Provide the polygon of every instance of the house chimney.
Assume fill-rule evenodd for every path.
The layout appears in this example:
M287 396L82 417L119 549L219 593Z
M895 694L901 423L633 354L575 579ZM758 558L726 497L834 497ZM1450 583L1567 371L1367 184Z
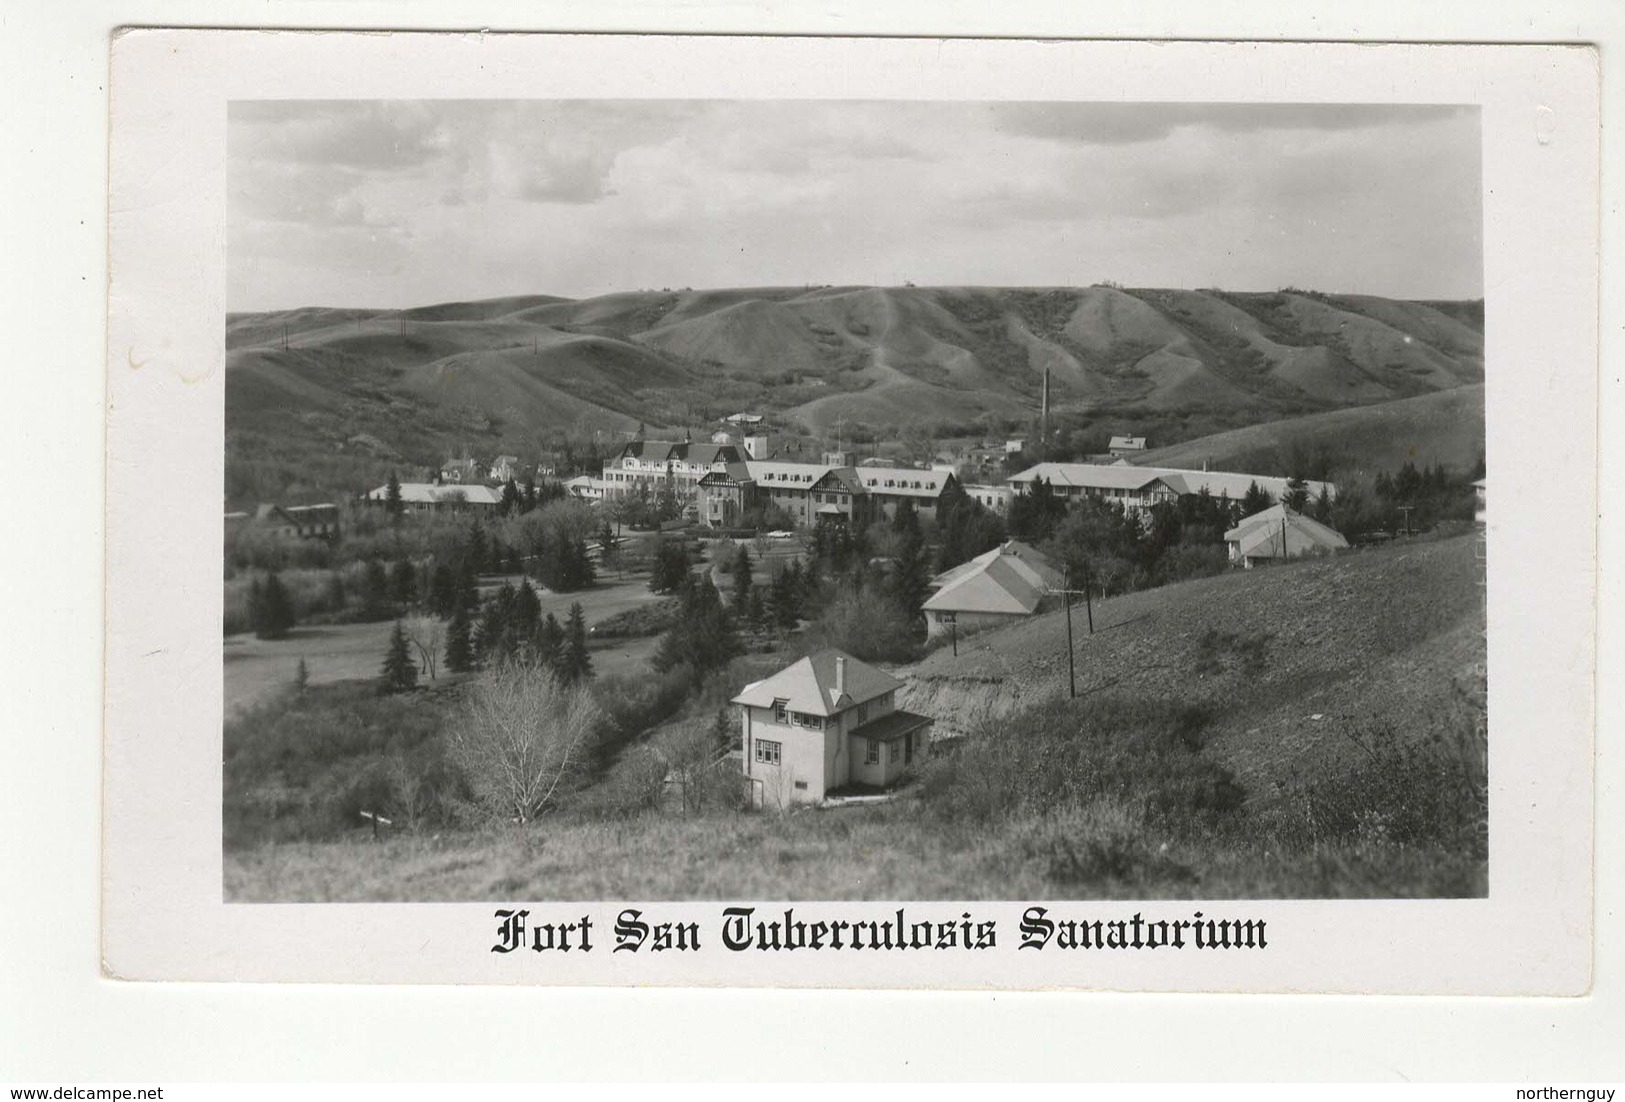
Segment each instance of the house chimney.
M837 655L836 660L836 671L835 694L837 701L845 694L846 657Z

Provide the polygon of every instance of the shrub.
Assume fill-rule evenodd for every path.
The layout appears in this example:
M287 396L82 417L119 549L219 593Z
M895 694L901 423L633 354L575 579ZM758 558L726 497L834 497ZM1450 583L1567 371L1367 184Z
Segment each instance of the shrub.
M922 771L922 790L933 813L946 822L984 826L1027 814L1046 814L1110 798L1137 809L1143 823L1177 836L1200 836L1239 813L1246 793L1231 771L1203 753L1208 714L1201 708L1110 694L1081 701L1056 700L1026 710L971 738L955 755L930 759Z

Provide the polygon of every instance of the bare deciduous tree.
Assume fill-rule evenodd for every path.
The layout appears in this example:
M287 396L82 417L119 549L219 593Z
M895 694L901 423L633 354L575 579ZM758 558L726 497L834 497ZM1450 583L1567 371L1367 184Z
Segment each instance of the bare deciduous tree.
M437 659L443 650L443 629L441 621L436 617L425 615L416 615L405 619L403 629L408 639L419 652L421 667L431 680L436 679Z
M564 784L586 760L603 715L585 689L559 686L547 670L518 663L504 663L481 678L448 736L451 751L464 770L477 797L495 814L525 822L539 814L559 793Z

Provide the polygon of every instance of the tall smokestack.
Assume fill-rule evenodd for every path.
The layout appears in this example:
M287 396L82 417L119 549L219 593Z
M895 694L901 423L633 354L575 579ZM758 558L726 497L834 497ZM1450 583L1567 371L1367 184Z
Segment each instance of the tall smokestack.
M1050 398L1050 369L1045 367L1043 377L1040 438L1039 459L1043 460L1047 448L1049 408Z

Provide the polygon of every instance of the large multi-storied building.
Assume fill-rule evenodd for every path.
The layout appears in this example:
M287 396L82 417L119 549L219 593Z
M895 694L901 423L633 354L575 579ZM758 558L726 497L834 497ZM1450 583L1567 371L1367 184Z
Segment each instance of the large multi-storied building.
M748 460L725 464L698 481L698 515L700 522L717 527L734 527L749 512L777 505L794 524L811 527L821 520L832 519L860 527L894 515L900 502L908 499L922 518L934 518L940 499L955 482L953 473L902 468Z
M1225 498L1239 504L1253 485L1278 501L1287 493L1289 479L1230 472L1185 470L1118 463L1109 465L1045 462L1024 470L1007 480L1016 493L1030 492L1040 478L1056 496L1069 501L1086 495L1122 505L1134 512L1205 492L1212 498ZM1335 494L1332 483L1306 481L1308 497L1316 499L1324 488Z
M615 497L653 495L670 479L675 490L685 496L692 496L703 476L741 459L738 448L729 444L635 440L626 445L605 463L603 470L604 496Z

